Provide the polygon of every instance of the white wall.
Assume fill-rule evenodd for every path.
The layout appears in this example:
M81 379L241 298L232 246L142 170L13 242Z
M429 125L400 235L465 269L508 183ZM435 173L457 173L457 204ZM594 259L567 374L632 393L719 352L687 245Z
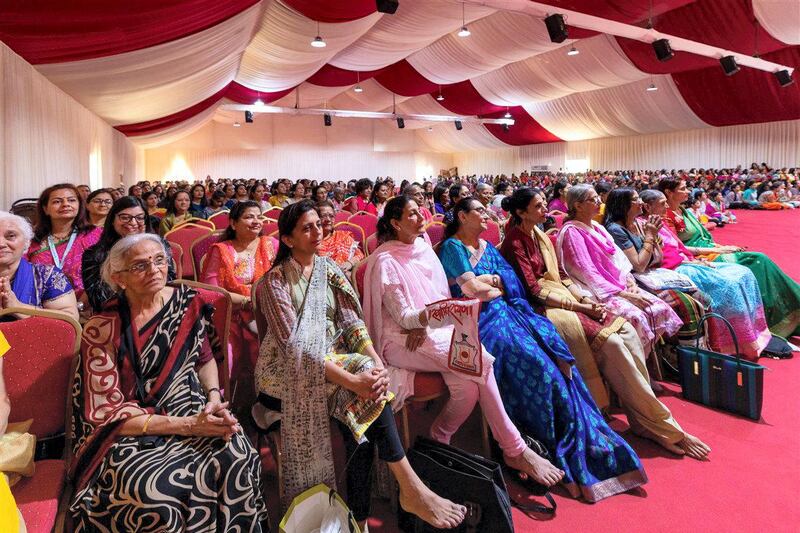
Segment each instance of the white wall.
M599 170L681 168L701 167L706 168L723 168L749 164L753 162L765 162L775 167L789 167L800 166L800 120L715 128L710 128L628 137L610 137L591 140L542 144L485 151L453 153L454 163L461 173L477 174L518 173L535 165L548 165L554 170L566 167L567 160L587 160L588 168Z
M141 164L140 151L128 139L54 85L0 41L0 185L0 209L7 209L14 200L25 197L37 197L42 190L49 185L61 182L82 183L108 186L119 183L121 175L128 184L138 177L137 159Z

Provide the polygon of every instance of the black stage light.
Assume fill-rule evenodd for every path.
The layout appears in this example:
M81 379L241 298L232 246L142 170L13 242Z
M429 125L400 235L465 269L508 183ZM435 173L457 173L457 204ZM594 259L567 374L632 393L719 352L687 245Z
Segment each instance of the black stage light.
M508 133L510 129L510 126L508 124L504 124L503 123L502 128L505 133Z
M562 14L553 14L544 19L550 39L554 43L561 43L568 38L568 31Z
M739 72L740 68L737 63L735 59L732 55L721 57L720 62L726 76L731 76Z
M326 113L322 116L324 116L324 125L327 126L331 126L332 124L332 118L330 114Z
M659 61L663 62L673 58L675 53L672 50L668 40L663 38L657 40L652 43L653 48L657 57Z
M462 122L459 120L454 121L456 130L461 131L463 128Z
M400 3L396 0L376 0L376 8L378 12L388 14L394 14L397 10Z
M774 73L781 86L782 87L786 87L794 83L792 76L788 70L784 69Z
M405 126L404 119L401 117L397 117L396 122L397 120L397 125L399 129L403 129Z
M248 123L252 123L254 122L253 113L252 111L245 111L245 122Z

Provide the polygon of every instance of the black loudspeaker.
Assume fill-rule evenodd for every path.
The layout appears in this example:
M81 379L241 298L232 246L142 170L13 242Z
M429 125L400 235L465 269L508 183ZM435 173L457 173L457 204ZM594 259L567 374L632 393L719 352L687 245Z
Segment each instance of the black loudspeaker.
M737 63L733 55L729 55L721 58L720 62L726 76L730 76L739 72L740 68Z
M399 129L403 129L405 126L404 119L401 117L397 117L396 122L397 120L397 125Z
M784 69L774 73L781 86L782 87L786 87L794 83L792 76L788 71Z
M249 111L245 111L245 122L248 123L254 123L253 112Z
M463 128L462 122L459 120L454 121L456 130L461 131Z
M510 126L508 124L504 124L503 123L502 128L505 133L508 133L510 129Z
M394 14L397 10L400 3L396 0L376 0L376 7L378 12L388 14Z
M564 18L561 14L553 14L544 19L550 39L554 43L561 43L568 38L568 31L565 23Z
M327 126L331 126L332 124L332 118L330 114L326 113L324 115L324 125Z
M658 39L652 43L653 48L657 57L659 61L663 62L668 60L674 57L674 53L672 50L668 40L666 39Z

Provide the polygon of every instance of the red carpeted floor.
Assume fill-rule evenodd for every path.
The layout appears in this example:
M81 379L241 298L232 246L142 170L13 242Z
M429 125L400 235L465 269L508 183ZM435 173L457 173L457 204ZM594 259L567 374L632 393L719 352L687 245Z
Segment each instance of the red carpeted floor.
M629 434L623 415L617 415L613 427L624 435L641 457L650 481L640 490L616 496L595 504L581 503L556 490L557 515L549 521L536 520L514 510L516 532L548 531L593 532L748 532L753 531L800 532L800 384L800 353L796 359L779 361L761 360L771 371L766 373L762 420L755 422L682 400L677 386L667 384L662 399L685 429L706 441L713 449L710 462L701 462L669 455L657 446ZM713 235L720 243L741 245L769 254L794 280L800 280L800 210L773 212L737 211L741 223L714 230ZM480 445L477 420L475 416L457 434L453 444L477 452ZM376 502L376 517L369 522L372 533L399 531L387 505ZM434 405L431 410L413 412L410 418L416 432L424 432L438 406ZM521 492L511 489L518 497Z

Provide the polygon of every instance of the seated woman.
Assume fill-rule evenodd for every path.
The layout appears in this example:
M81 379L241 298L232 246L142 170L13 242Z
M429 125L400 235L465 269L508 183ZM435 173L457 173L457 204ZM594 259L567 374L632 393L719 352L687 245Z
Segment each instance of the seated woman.
M658 233L660 239L661 267L672 269L690 278L709 299L713 310L729 320L737 333L738 344L742 354L755 359L770 341L771 335L767 327L764 310L758 285L754 275L743 266L727 263L712 263L696 259L667 225L662 225ZM735 347L727 328L711 319L708 323L709 341L712 349L725 353L734 353ZM646 214L663 217L668 209L665 195L656 189L643 190L641 196Z
M67 276L75 292L80 312L87 304L82 279L82 254L99 240L102 230L87 223L85 208L80 194L73 184L59 184L47 188L41 194L37 203L37 223L34 229L34 237L26 257L30 263L55 266Z
M597 213L600 198L590 185L580 184L571 188L567 196L569 213L569 219L559 232L557 244L559 263L571 280L577 283L583 293L606 305L608 310L624 318L635 327L645 349L645 353L649 353L657 340L663 336L672 336L683 326L682 321L668 305L658 298L639 289L634 278L631 274L632 266L622 251L616 246L612 237L602 226L592 220Z
M780 202L776 192L779 188L779 185L775 183L767 183L763 191L758 196L758 203L762 209L773 210L779 210L791 207L790 205Z
M231 349L235 355L231 378L234 383L243 382L239 387L244 389L238 392L236 405L252 405L255 396L252 392L252 377L258 356L258 336L251 305L251 292L252 284L263 276L271 267L276 254L271 237L259 236L263 225L261 218L261 208L257 202L248 200L243 202L237 202L230 211L230 222L219 242L215 243L210 249L201 278L204 283L221 287L230 293L235 312L231 324Z
M78 314L76 298L68 278L56 266L30 263L24 257L33 237L33 230L25 218L0 210L0 310L12 307L31 308L39 308L63 312L78 320ZM17 318L24 318L28 315L18 315Z
M659 181L658 188L666 197L668 207L664 216L664 222L680 239L691 253L700 258L709 261L731 263L746 267L753 272L758 283L766 314L767 323L772 333L785 337L800 334L800 285L787 276L769 257L762 253L745 251L741 247L717 245L702 224L681 205L689 197L685 181L679 178L666 177Z
M736 215L727 209L726 201L721 192L717 190L713 190L707 194L706 205L706 216L719 218L724 223L737 223Z
M206 209L208 205L208 200L206 194L206 189L204 185L199 183L197 183L191 187L190 192L191 200L189 210L192 217L199 218L206 218Z
M72 398L73 458L71 474L77 488L70 507L76 531L109 531L132 527L138 531L267 531L267 511L260 492L260 458L220 395L217 366L211 350L217 339L210 317L212 307L203 293L189 287L166 287L168 259L162 241L155 235L143 233L123 238L112 247L102 269L104 281L120 293L102 314L93 316L84 327Z
M255 374L256 387L274 410L282 411L281 434L284 446L283 481L284 508L299 494L319 482L336 488L329 430L329 417L337 419L350 459L347 468L347 501L357 521L363 524L369 516L370 496L370 472L376 447L380 458L386 462L400 485L400 506L437 528L456 527L465 517L465 508L439 497L427 488L411 469L398 436L392 411L387 401L387 373L373 347L360 313L360 306L352 287L332 260L316 255L322 237L321 222L311 201L302 201L285 208L279 218L280 245L273 267L266 275L258 295L258 309L264 313L267 325Z
M99 189L90 193L86 199L86 206L88 222L95 227L104 227L105 220L113 203L112 195L108 189Z
M668 284L685 282L688 286L679 290L667 288L650 291L670 306L680 318L683 324L676 334L677 339L681 344L694 345L698 330L698 324L710 304L708 297L693 285L691 281L669 270L660 268L663 255L661 242L658 233L662 225L661 218L653 214L644 222L638 219L642 212L642 203L637 192L630 188L619 188L609 192L604 220L605 228L613 238L615 244L622 251L632 267L634 277L644 274L656 276L659 281L664 281Z
M566 197L571 185L567 180L560 180L553 185L552 197L547 206L550 216L559 215L563 216L567 214L567 210Z
M167 213L162 219L159 226L159 234L162 236L182 223L186 222L192 218L192 214L189 209L190 207L190 196L188 192L184 190L178 190L169 201L167 208Z
M554 459L554 465L565 472L562 482L573 497L582 496L591 503L641 485L648 481L640 461L629 445L607 425L592 399L579 372L573 368L575 360L552 324L545 318L535 313L526 300L524 290L512 268L492 245L478 237L487 227L488 216L479 201L467 198L459 202L453 210L454 217L446 232L447 238L441 246L440 255L453 297L465 296L483 301L479 318L480 341L495 358L494 371L503 404L511 419L520 430L541 441Z
M370 335L381 358L392 367L415 372L439 372L450 390L449 399L430 429L430 438L449 444L451 436L467 419L478 401L508 466L546 486L553 486L563 477L563 473L528 447L522 437L505 412L492 368L493 357L483 350L482 374L478 376L452 369L448 364L453 327L428 328L427 305L450 297L446 276L431 246L421 237L425 231L425 221L415 201L406 196L399 196L389 201L378 224L378 237L383 243L369 258L366 268L364 312ZM413 374L405 372L407 379L394 384L402 387L396 402L413 393Z
M141 202L133 196L125 196L116 201L112 207L106 219L106 223L99 241L84 252L82 260L82 279L89 305L95 313L100 312L106 302L115 296L115 292L102 279L101 268L112 246L119 240L125 236L142 233L153 233L152 227L148 226L148 216L145 212ZM175 268L169 246L164 240L164 244L169 262L168 275L168 282L176 278Z
M693 442L695 438L685 433L671 415L669 409L656 398L650 386L645 353L637 333L627 321L608 312L604 305L587 296L568 278L562 278L554 248L549 238L536 225L544 221L547 213L542 194L535 189L523 188L516 191L506 202L505 209L511 214L512 224L507 233L500 251L513 267L525 287L526 296L533 306L543 309L575 357L578 369L599 406L605 407L609 403L603 378L620 399L632 430L639 435L653 439L670 451L681 455L694 453Z
M321 221L323 232L323 239L319 246L317 253L321 256L330 258L348 275L353 267L365 258L364 253L360 248L358 243L349 232L334 229L335 213L333 205L326 201L316 204L316 209Z
M387 202L393 195L393 188L390 183L378 181L372 191L371 197L368 205L366 211L379 217L382 216Z

